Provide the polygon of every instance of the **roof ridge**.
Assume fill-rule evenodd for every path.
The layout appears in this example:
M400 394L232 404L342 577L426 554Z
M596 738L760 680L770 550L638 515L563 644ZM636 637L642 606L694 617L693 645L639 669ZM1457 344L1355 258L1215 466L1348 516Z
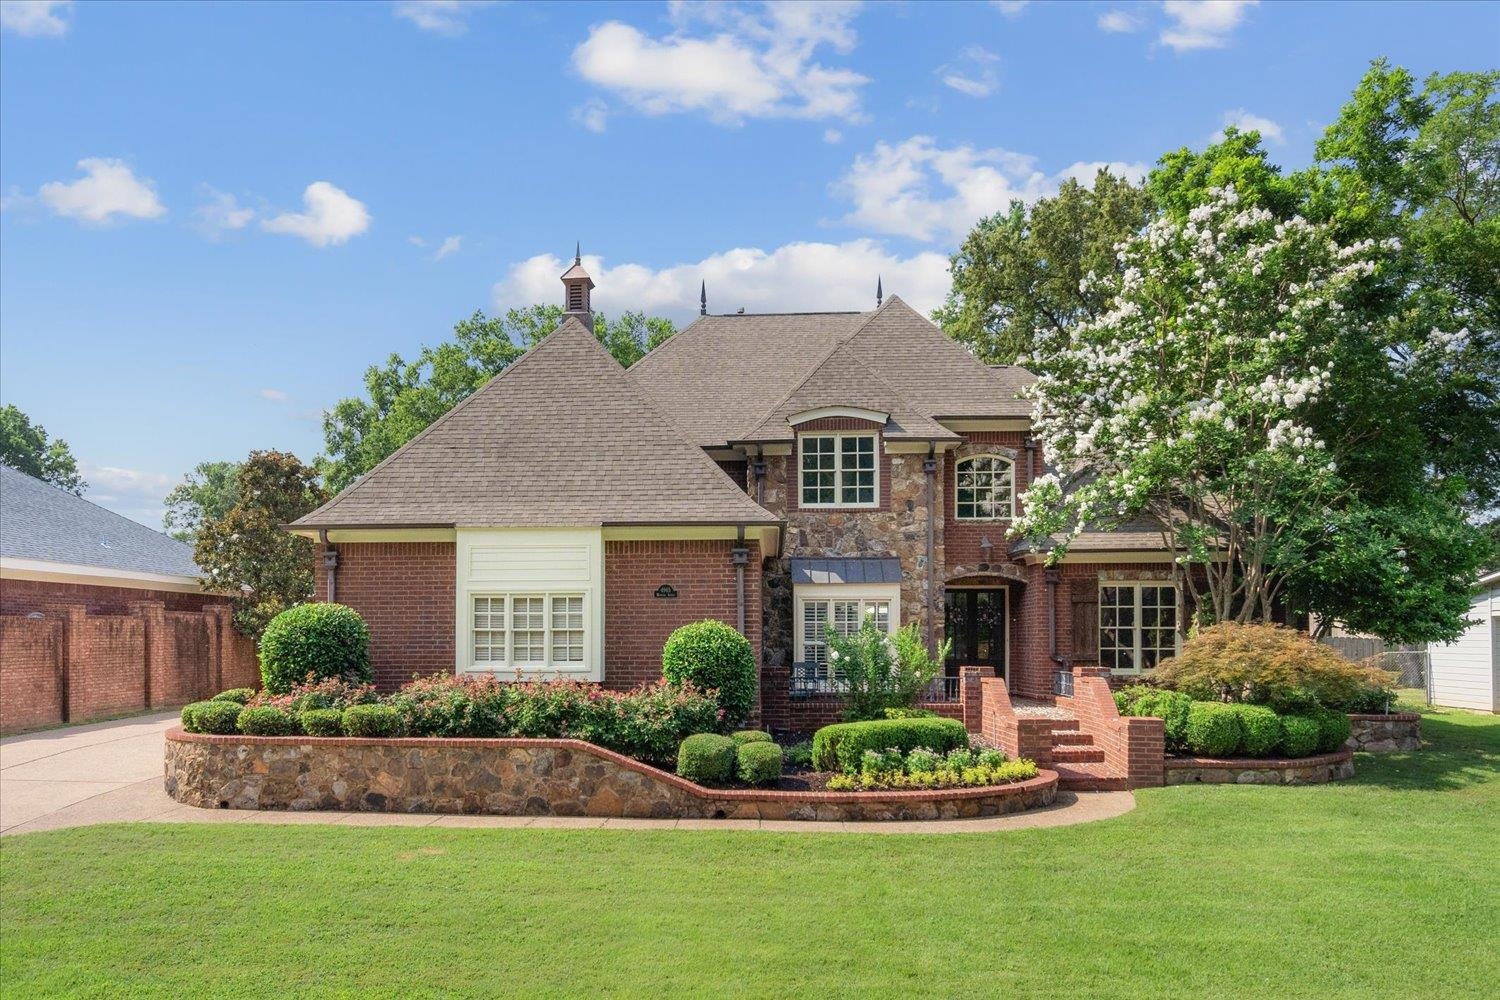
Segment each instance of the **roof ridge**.
M965 347L947 335L937 324L912 307L893 293L885 302L879 311L885 311L893 302L897 302L933 330L945 342L959 348L963 355L970 362L971 366L985 373L987 377L994 378L993 368L981 360ZM868 322L860 325L850 336L850 340L857 338L869 326ZM935 415L918 410L930 418Z
M484 383L359 477L342 491L303 517L330 512L367 482L374 473L382 469L409 448L425 438L441 425L461 411L488 389L529 360L571 322L577 323L581 328L582 322L575 316L565 315L554 329L539 340L503 369ZM590 331L590 339L596 339Z

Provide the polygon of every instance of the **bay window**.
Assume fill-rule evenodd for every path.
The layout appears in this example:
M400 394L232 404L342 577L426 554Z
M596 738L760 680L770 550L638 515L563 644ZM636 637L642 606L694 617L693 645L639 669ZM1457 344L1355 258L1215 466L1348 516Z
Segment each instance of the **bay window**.
M850 636L859 630L868 617L881 632L892 634L898 619L897 587L856 587L845 585L826 586L800 588L796 599L794 688L835 690L838 672L829 655L829 639L831 635Z

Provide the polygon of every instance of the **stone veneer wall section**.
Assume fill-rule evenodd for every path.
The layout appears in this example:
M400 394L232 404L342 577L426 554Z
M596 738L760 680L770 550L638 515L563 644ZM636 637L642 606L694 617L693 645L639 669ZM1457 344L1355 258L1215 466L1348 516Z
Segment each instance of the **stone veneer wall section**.
M327 739L206 736L174 730L166 734L165 789L176 801L207 808L275 809L526 815L824 820L921 820L991 816L1051 804L1056 796L1057 776L1051 772L1008 786L943 790L848 793L705 788L600 747L574 740L481 739Z
M1356 751L1372 753L1421 750L1420 715L1415 713L1394 713L1390 714L1351 714L1351 736L1345 747Z
M1166 785L1197 783L1272 784L1296 785L1325 783L1354 777L1352 750L1344 749L1331 754L1290 760L1171 758L1165 762Z
M452 542L335 543L339 556L335 598L358 612L369 626L371 659L375 685L383 692L392 691L416 676L455 671L455 629L456 544ZM316 600L327 600L327 577L320 547L315 556Z
M705 619L719 619L732 627L736 625L736 573L730 556L737 543L732 540L609 541L605 543L605 686L622 691L660 678L662 649L670 633L681 625ZM761 555L756 542L746 542L750 557L745 568L745 631L759 664L761 649ZM678 595L674 598L659 598L654 595L660 585L671 585Z

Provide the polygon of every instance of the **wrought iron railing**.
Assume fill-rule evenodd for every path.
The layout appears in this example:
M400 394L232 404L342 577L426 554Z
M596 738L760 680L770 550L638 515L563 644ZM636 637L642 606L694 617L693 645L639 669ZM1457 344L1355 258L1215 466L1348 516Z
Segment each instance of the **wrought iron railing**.
M921 700L930 703L956 703L960 701L960 678L956 676L941 676L936 678L930 683Z
M1055 670L1053 677L1053 695L1061 697L1072 697L1074 693L1074 678L1071 670Z
M839 678L825 665L812 662L793 663L789 688L792 695L837 695L847 692L847 684L843 679Z

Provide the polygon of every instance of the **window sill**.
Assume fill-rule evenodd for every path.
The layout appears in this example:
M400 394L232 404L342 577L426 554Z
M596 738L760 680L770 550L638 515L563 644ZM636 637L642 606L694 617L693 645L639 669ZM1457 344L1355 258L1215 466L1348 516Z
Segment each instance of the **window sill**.
M472 665L458 668L458 673L468 675L490 674L502 679L519 675L525 677L566 675L570 677L589 677L593 673L589 667L583 664L549 665L523 664L525 665Z
M877 502L868 504L799 504L797 510L831 511L846 510L878 510L882 509L881 503Z

